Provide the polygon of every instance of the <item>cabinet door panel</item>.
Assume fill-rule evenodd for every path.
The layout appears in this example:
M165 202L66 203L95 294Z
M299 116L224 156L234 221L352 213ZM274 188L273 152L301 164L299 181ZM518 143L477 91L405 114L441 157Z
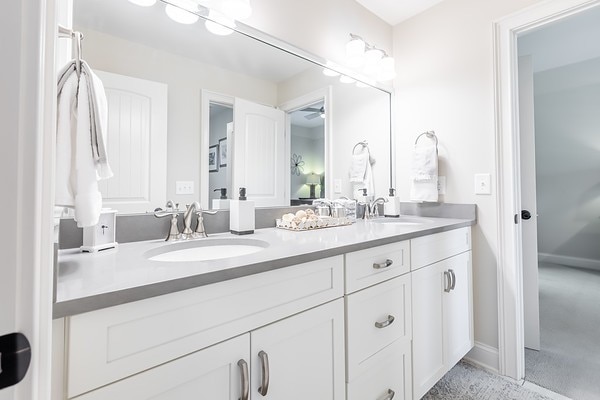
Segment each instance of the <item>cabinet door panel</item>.
M223 400L238 400L241 395L241 372L237 364L240 359L249 362L250 335L246 334L214 346L125 379L83 395L76 398L82 400L97 400L116 399L139 400L193 400L198 399Z
M443 301L444 303L443 265L437 264L413 272L412 277L413 330L413 385L414 399L420 399L445 373L444 355Z
M253 399L292 400L318 399L323 400L345 400L344 367L344 306L342 298L283 320L252 332L251 337L252 370L251 375L251 395ZM259 354L262 350L267 354L269 365L269 383L267 395L263 396L257 391L262 384L262 364Z
M446 331L445 335L447 343L445 344L446 354L446 363L450 369L474 346L472 318L472 302L471 253L470 251L451 258L445 262L445 269L453 271L455 278L455 284L453 290L446 294L444 314Z

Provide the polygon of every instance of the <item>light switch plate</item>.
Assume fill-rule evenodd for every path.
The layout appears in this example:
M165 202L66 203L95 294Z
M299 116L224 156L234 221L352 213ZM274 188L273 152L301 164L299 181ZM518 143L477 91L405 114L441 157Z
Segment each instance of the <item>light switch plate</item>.
M488 173L483 173L481 174L475 174L474 179L474 191L476 195L491 195L491 175Z
M179 195L189 195L194 194L194 182L192 181L176 181L176 194Z
M334 193L342 193L342 184L341 179L334 179Z

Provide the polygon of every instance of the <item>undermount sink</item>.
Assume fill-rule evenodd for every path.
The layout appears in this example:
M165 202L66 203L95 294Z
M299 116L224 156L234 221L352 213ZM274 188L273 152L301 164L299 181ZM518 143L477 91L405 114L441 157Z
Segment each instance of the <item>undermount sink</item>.
M205 261L222 259L243 256L258 252L270 246L267 242L254 239L232 238L230 239L201 239L169 244L146 252L145 256L149 261L172 262L182 262Z
M432 222L432 220L427 218L410 216L402 216L398 217L387 217L374 219L371 221L378 223L388 224L409 225L418 226L416 225L421 225Z

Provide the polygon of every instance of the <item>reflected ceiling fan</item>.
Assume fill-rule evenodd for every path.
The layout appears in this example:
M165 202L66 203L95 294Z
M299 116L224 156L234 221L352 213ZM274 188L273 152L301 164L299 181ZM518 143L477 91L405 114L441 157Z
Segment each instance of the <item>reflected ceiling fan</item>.
M304 116L307 120L311 120L320 116L321 118L325 118L325 113L324 106L323 106L319 108L308 107L300 110L300 111L305 112L310 112L312 113Z

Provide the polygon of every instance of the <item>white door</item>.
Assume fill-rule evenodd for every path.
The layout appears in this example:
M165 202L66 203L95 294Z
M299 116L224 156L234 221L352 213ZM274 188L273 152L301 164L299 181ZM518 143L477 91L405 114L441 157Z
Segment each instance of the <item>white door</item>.
M289 172L289 162L285 152L285 113L280 110L241 99L235 98L234 110L233 153L231 158L233 166L232 187L231 198L237 199L239 187L246 187L248 200L255 200L255 205L259 207L289 205L289 195L285 187L285 174Z
M449 367L454 366L465 354L471 350L474 344L473 328L472 323L472 304L471 252L466 252L453 257L443 262L445 270L448 270L452 278L451 290L445 294L444 310L445 352L445 364Z
M251 332L251 353L252 361L251 384L251 395L252 399L279 400L305 400L309 399L328 400L345 400L344 309L343 299L339 299L260 329Z
M111 179L100 181L99 188L103 198L103 206L115 209L123 213L151 212L157 207L162 207L166 201L167 167L167 85L160 83L102 71L96 71L105 88L108 104L107 151L109 163L115 175Z
M241 398L244 390L249 391L249 360L250 334L245 334L154 368L131 377L103 387L78 397L81 400L123 399L134 400L169 400L182 399L237 400Z
M524 347L540 351L539 291L538 280L537 216L536 197L535 141L533 69L532 56L521 56L518 61L519 85L519 112L521 180L521 208L529 212L530 220L522 216L522 225L523 283L524 323Z
M412 272L413 338L413 399L420 399L446 372L444 360L444 328L443 324L444 318L444 283L443 264L435 264Z

